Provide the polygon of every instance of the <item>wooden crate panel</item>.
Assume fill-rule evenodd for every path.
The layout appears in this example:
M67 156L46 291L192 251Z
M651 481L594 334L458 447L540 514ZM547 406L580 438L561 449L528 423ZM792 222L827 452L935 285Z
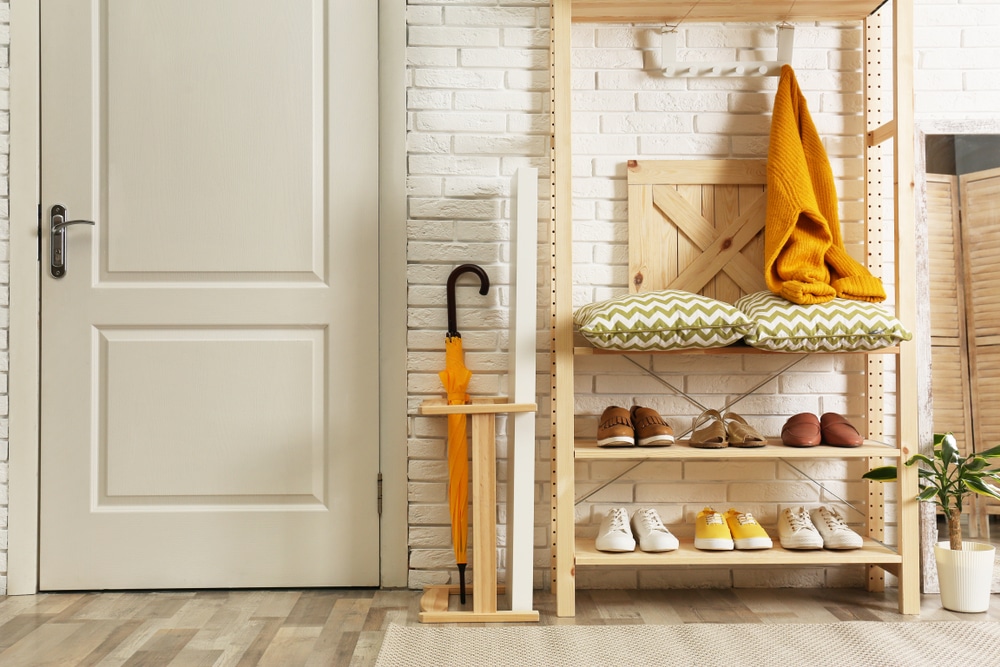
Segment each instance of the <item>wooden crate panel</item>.
M763 278L764 227L766 204L766 163L762 160L681 160L677 161L630 161L628 172L629 216L629 260L630 292L641 292L672 289L694 292L731 303L743 295L767 289Z

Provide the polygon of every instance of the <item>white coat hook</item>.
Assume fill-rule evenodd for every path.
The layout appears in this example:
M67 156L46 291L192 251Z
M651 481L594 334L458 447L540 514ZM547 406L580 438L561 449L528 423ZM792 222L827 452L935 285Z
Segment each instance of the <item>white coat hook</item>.
M663 70L665 76L675 76L677 73L677 34L676 27L672 26L666 26L662 29L661 46L661 59Z
M661 49L663 74L668 77L685 76L779 76L782 65L791 64L794 44L794 25L783 22L777 26L777 61L753 61L694 63L679 62L677 58L677 26L665 26L662 31Z
M794 42L794 26L784 22L777 27L777 61L783 65L791 63L792 59Z

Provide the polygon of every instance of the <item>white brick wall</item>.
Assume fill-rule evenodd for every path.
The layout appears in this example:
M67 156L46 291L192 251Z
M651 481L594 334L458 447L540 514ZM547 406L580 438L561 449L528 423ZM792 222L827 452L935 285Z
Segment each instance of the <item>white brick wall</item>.
M548 3L537 1L483 5L479 3L419 2L408 6L408 93L409 237L408 241L410 438L409 445L410 586L448 582L454 569L449 524L445 435L446 419L416 415L418 403L443 391L437 372L444 366L443 343L447 323L445 285L452 268L464 262L481 264L491 278L490 294L480 296L473 275L461 281L456 292L458 330L462 333L467 365L475 372L469 392L482 395L506 393L506 351L508 344L510 182L518 166L531 166L548 173ZM543 270L539 270L540 302L546 301ZM548 432L548 424L538 423L540 435ZM507 443L501 435L498 445L502 453ZM538 203L541 216L546 217L544 202Z
M627 215L623 165L628 158L765 157L776 79L666 80L652 71L658 61L658 28L576 25L573 34L574 307L625 291L627 278ZM452 184L474 170L494 168L495 162L470 161L469 151L494 156L501 165L519 155L535 156L546 131L547 7L537 2L537 26L529 25L523 2L490 2L411 2L409 56L411 75L409 145L422 147L411 156L410 244L423 244L427 232L446 242L434 261L441 261L451 244L474 248L481 220L452 216L451 237L437 231L458 197L476 194ZM748 508L772 526L780 509L792 503L839 502L838 496L864 508L860 463L813 462L799 469L826 483L822 490L782 464L657 463L640 466L575 507L580 532L594 532L599 514L616 504L654 504L677 534L691 534L694 515L705 504ZM863 183L861 96L862 31L854 24L797 25L794 65L837 176L846 241L856 247L862 237ZM982 116L1000 108L1000 83L991 41L1000 20L995 3L975 2L917 2L917 118L939 111L948 118ZM411 470L421 471L411 482L411 586L454 580L445 506L444 426L413 415L419 401L442 390L428 370L439 365L444 316L439 290L437 304L420 299L421 323L411 320L411 341L419 337L421 348L411 347ZM861 422L864 375L857 359L822 357L807 360L735 407L766 433L776 434L787 416L799 411L848 413ZM652 405L683 432L698 411L639 371L611 358L577 359L577 433L592 435L600 412L610 403ZM863 579L862 569L771 571L699 571L697 581L668 572L582 570L578 572L580 586L857 586ZM655 359L652 363L667 379L710 407L716 407L775 371L781 360L753 357L709 360ZM734 59L751 43L773 55L773 26L686 26L681 33L681 59ZM536 532L536 585L548 580L548 424L540 418ZM432 293L445 272L410 252L411 295ZM484 375L504 370L503 349L489 350L476 341L474 392L489 393ZM622 472L625 464L578 463L578 497ZM533 49L507 53L512 14L523 18L516 28L533 34ZM533 118L526 131L513 123L510 114L525 111ZM547 416L547 382L540 382L540 415ZM461 27L462 37L447 42L448 28ZM546 298L537 318L542 328L547 324ZM497 241L505 241L505 217L500 217ZM450 154L427 148L430 136L434 147L451 146ZM506 275L503 266L487 266L491 274ZM895 431L891 410L886 425L890 437ZM477 68L506 68L503 76ZM503 191L484 193L505 202ZM885 386L895 384L889 367ZM483 109L471 120L468 109ZM458 92L460 84L477 88ZM477 304L474 293L464 303Z
M408 323L410 586L444 582L454 577L448 525L443 424L415 414L420 401L441 391L436 372L443 361L441 346L446 323L444 285L451 268L468 260L485 266L495 287L486 298L463 282L459 289L459 324L475 376L470 390L477 394L503 393L507 329L509 181L517 166L534 166L547 174L548 94L548 0L411 0L407 8L409 81L408 86ZM773 81L662 81L641 68L656 61L654 30L581 26L575 32L574 205L578 221L574 300L579 304L625 289L623 161L629 157L745 157L765 155ZM995 118L1000 106L1000 48L995 39L1000 23L1000 4L991 0L916 0L916 111L918 120ZM831 501L790 471L770 462L734 471L731 465L657 464L640 467L576 508L583 531L597 512L620 502L653 502L679 534L689 530L693 512L722 496L771 520L781 503ZM826 24L797 27L794 65L839 177L845 219L858 219L861 193L856 85L861 63L860 34L854 27ZM824 383L843 371L842 361L813 359L768 386L764 395L743 401L738 407L769 433L780 427L781 417L798 410L858 411L854 397L861 373L849 366L845 389L829 394ZM6 591L8 453L6 408L8 231L7 189L9 2L0 2L0 595ZM577 402L579 432L592 433L596 416L610 400L644 400L685 427L692 411L682 400L657 394L646 378L604 360L582 362L578 389L592 391ZM699 586L857 585L854 571L699 571ZM683 58L733 57L737 48L770 42L769 31L743 27L685 29ZM536 583L547 580L548 544L547 382L540 376L539 454L536 526ZM670 374L705 402L721 399L707 371L762 376L774 362L750 358L691 368L689 362L671 362ZM601 569L599 578L582 569L581 586L690 586L689 575L657 570L609 572ZM578 469L584 489L618 471L590 463ZM818 464L807 472L819 478L857 479L857 471ZM746 488L745 478L769 479L766 494ZM547 345L545 309L539 311L540 351ZM547 285L542 282L539 303L547 303ZM858 498L859 490L848 484L847 497ZM537 366L548 369L544 351ZM849 226L847 239L860 238Z
M1000 48L996 38L1000 17L1000 3L981 0L918 0L915 5L916 44L915 63L916 110L918 119L945 119L950 120L986 118L995 119L1000 105Z

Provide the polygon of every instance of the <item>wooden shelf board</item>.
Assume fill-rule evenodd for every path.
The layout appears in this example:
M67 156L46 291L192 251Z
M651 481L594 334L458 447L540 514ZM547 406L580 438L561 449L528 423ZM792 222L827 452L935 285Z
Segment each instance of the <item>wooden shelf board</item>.
M537 405L533 403L509 403L505 397L489 397L485 398L475 398L468 404L449 405L446 399L429 399L422 402L419 409L420 413L427 415L474 414L506 413L537 412Z
M686 459L724 459L732 461L743 459L801 459L899 457L899 449L886 444L870 441L861 446L852 448L821 445L813 447L790 447L782 445L778 439L771 439L766 446L754 448L727 447L718 449L704 449L691 447L686 440L664 447L598 447L594 441L578 440L575 444L575 460L663 460Z
M702 349L668 350L644 350L626 351L596 348L589 346L574 346L574 355L580 356L591 355L696 355L751 355L755 354L776 355L815 354L896 354L901 350L897 345L869 351L845 352L806 351L800 352L779 352L755 348L742 344L734 344L730 346Z
M659 553L649 553L638 550L626 553L613 553L597 551L592 538L576 538L576 565L611 566L629 566L650 565L673 566L759 566L772 565L795 566L817 566L851 564L897 564L902 562L902 557L893 550L869 539L865 539L862 548L851 550L787 550L779 547L777 537L771 536L775 544L771 549L755 550L707 551L695 549L692 539L681 539L679 548L675 551Z
M706 22L744 22L817 21L860 20L875 12L885 0L794 0L755 0L751 2L744 0L572 0L572 20L578 22L589 22L654 23L675 24L682 20L689 23Z

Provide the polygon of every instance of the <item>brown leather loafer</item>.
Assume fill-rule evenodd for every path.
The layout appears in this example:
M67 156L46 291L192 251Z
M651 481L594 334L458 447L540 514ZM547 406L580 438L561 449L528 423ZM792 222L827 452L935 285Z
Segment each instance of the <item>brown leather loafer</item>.
M651 446L668 446L674 443L674 437L672 428L661 416L657 411L651 408L639 406L633 406L630 411L631 420L635 430L635 444L640 447Z
M781 436L782 442L785 446L796 447L809 447L821 444L822 439L820 419L812 413L800 413L789 418L782 429Z
M864 440L858 431L845 417L836 413L829 412L823 414L820 420L822 441L826 445L842 447L856 447L862 445Z
M634 429L630 416L629 410L616 406L611 406L604 410L600 420L597 432L597 443L599 447L630 447L635 445Z

